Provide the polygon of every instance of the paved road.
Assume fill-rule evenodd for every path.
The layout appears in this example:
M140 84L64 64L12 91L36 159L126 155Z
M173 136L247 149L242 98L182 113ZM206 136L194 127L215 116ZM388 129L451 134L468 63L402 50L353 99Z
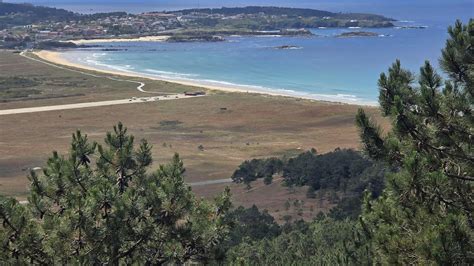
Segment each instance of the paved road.
M19 114L40 112L62 110L77 109L95 107L117 105L125 104L142 103L170 100L174 100L192 98L202 97L206 95L194 96L187 96L183 94L175 94L173 95L160 96L152 97L134 97L129 99L115 100L106 101L92 102L70 104L47 106L35 107L12 109L0 110L0 116L5 115Z
M218 184L228 183L232 183L233 182L232 179L228 178L227 179L211 180L198 182L188 183L188 185L193 186L202 186Z

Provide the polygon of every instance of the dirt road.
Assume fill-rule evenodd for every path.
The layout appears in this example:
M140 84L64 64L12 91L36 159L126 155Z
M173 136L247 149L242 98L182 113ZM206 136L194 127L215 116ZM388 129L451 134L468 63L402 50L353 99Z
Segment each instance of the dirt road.
M158 102L156 101L174 100L191 98L202 97L206 95L192 96L187 96L183 94L173 94L175 95L170 95L150 97L134 97L129 99L115 100L105 101L91 102L70 104L47 106L14 109L0 110L0 116L4 115L8 115L40 112L62 110L77 109L95 107L126 104L141 103Z

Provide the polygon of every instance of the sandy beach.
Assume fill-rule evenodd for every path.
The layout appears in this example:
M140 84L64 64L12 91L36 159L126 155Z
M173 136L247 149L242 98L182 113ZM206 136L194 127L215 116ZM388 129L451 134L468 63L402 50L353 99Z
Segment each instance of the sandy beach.
M114 70L106 70L93 67L89 65L79 64L75 62L70 61L61 56L61 52L51 51L47 51L43 50L32 53L40 58L54 64L57 64L69 67L77 68L86 70L99 72L107 74L117 75L129 77L137 77L141 78L159 80L163 81L176 83L184 85L204 88L212 90L218 90L232 92L252 92L250 91L241 89L240 88L224 87L201 84L197 82L193 82L176 80L172 80L160 78L155 78L150 76L144 75L134 72L130 72ZM273 95L286 96L279 94L271 94ZM263 93L256 91L251 91L256 93Z
M376 106L376 104L356 102L346 102L322 98L324 97L318 98L307 96L296 95L289 93L268 91L264 90L252 89L251 87L247 87L229 84L230 85L219 85L209 84L203 81L203 82L192 80L170 79L134 72L114 70L99 68L93 66L70 61L62 56L63 52L42 50L33 52L33 54L46 61L55 64L86 70L98 72L107 74L124 76L129 77L157 80L180 84L190 86L212 90L231 92L248 93L253 93L265 95L288 97L334 103L335 104L347 104L363 106Z
M130 38L122 38L92 39L87 39L73 40L67 41L73 43L77 45L94 44L98 43L111 42L159 42L167 40L170 36L142 36L144 37Z
M180 80L174 80L154 77L134 72L130 72L114 70L107 70L103 69L95 68L89 65L80 64L76 62L72 62L68 60L61 56L61 52L51 51L47 51L43 50L41 51L37 51L33 53L40 58L47 61L51 63L57 64L69 67L77 68L86 70L99 72L108 74L125 76L130 77L138 77L148 79L160 80L163 81L176 83L184 85L197 87L204 88L211 90L217 90L231 92L252 93L256 93L277 96L286 96L293 97L293 96L280 93L265 92L254 90L243 89L238 87L228 86L218 86L195 82Z

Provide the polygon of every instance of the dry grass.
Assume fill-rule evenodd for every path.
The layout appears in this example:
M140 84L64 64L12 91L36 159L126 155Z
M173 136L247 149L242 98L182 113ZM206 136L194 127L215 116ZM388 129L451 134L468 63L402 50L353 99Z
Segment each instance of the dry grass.
M180 154L187 168L186 177L188 181L197 181L228 178L242 161L252 158L293 154L313 148L323 153L338 148L360 148L358 133L354 124L354 116L359 106L326 103L292 98L236 93L216 92L207 97L163 102L155 102L83 109L0 116L0 193L23 198L28 186L25 169L43 165L53 149L65 154L68 150L71 135L77 128L88 134L91 140L102 142L106 132L119 121L123 122L137 139L146 138L153 146L154 166L168 161L176 151ZM242 186L233 184L234 204L248 206L255 203L258 207L266 208L279 219L286 214L282 204L289 198L306 200L302 217L307 217L330 206L323 201L319 203L304 199L305 192L293 193L277 184L245 192ZM0 103L0 109L5 109L34 106L121 98L140 95L131 84L118 84L109 80L102 80L83 76L84 84L99 84L94 89L87 87L64 89L61 93L76 93L79 89L85 96ZM32 62L26 62L17 55L13 55L19 66L0 67L0 76L16 75L18 69L22 68L22 74L63 76L78 79L78 74L59 70ZM203 187L195 187L194 191L201 196L210 197L223 190L224 185L212 185ZM182 86L158 81L150 81L158 91L175 91L189 89ZM377 109L369 107L368 112L380 119ZM4 63L5 53L0 52L0 61ZM201 144L205 150L197 149Z

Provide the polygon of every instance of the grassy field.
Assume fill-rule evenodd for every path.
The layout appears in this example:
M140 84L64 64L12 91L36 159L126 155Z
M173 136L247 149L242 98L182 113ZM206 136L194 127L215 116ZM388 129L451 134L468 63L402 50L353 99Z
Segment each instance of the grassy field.
M186 177L189 182L229 178L238 165L246 159L273 156L292 155L315 147L320 152L331 151L338 147L359 149L360 145L354 119L358 106L320 102L293 98L240 93L210 92L208 97L162 102L155 102L80 109L0 116L0 193L23 199L28 188L27 169L43 165L54 149L64 154L68 151L71 135L77 128L87 133L90 139L102 142L106 132L119 121L123 122L137 139L146 138L153 146L154 166L167 162L176 151L183 157L187 170ZM5 109L116 99L145 95L137 91L134 84L87 76L38 63L7 51L1 51L0 56L0 78L9 79L16 77L35 80L25 88L15 88L16 91L35 90L35 94L13 99L0 93L0 110ZM267 209L280 219L297 211L300 216L308 218L331 205L324 197L312 200L305 199L305 192L292 191L279 185L277 179L274 185L266 186L257 182L251 191L246 191L243 185L231 185L235 205L255 205ZM181 85L158 81L147 80L147 89L163 92L180 92L194 89ZM193 187L198 196L210 197L223 190L225 184ZM297 209L283 209L287 200L305 202ZM367 108L368 112L374 114L381 121L377 108Z

